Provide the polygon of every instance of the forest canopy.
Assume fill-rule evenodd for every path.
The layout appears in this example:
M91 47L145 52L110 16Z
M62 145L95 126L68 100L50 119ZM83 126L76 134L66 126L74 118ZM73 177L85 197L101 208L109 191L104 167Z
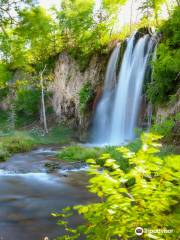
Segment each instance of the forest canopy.
M115 42L122 41L136 29L141 28L145 28L149 29L156 28L156 31L162 33L162 37L157 48L157 59L154 64L154 82L148 86L148 92L149 100L153 102L162 102L166 99L166 95L170 96L176 92L179 78L178 72L179 66L179 34L179 6L179 1L156 0L140 1L137 10L138 21L133 22L132 10L130 16L129 22L122 26L119 24L123 17L120 12L123 7L128 1L124 0L102 1L98 8L96 0L87 0L85 5L83 0L61 0L61 8L52 7L48 10L42 7L37 1L31 0L2 0L0 3L0 100L2 101L9 94L20 99L22 95L22 91L32 91L33 88L36 92L40 91L40 74L45 69L44 73L45 77L45 88L53 78L53 74L54 64L57 58L58 54L64 51L70 54L78 63L82 72L86 68L91 58L95 54L104 54L108 55ZM162 13L166 10L168 20L163 20ZM15 101L17 105L14 109L19 109L18 103L25 100L23 99ZM36 98L35 110L38 108L38 102ZM131 2L131 9L136 2L132 0ZM25 105L24 113L28 112L26 104ZM36 117L33 113L33 118Z

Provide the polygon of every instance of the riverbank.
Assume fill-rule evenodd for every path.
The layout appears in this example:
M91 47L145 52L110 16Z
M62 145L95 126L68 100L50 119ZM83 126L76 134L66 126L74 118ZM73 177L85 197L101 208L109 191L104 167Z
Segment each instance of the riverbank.
M117 160L121 160L123 158L122 157L118 150L117 152L118 146L105 146L99 147L87 146L86 144L82 145L83 144L79 145L75 145L67 146L61 149L61 150L57 152L57 156L59 160L70 161L70 162L77 161L83 161L87 159L92 159L90 158L96 159L100 158L103 153L109 154L112 158ZM160 156L165 156L171 154L180 154L180 148L178 144L178 146L170 144L162 143L162 145L160 151ZM137 152L139 150L142 145L141 139L139 138L138 138L125 146L133 152Z
M31 150L40 146L56 145L60 147L60 146L72 144L75 142L74 132L73 130L63 126L55 126L57 127L52 127L49 131L49 133L45 135L43 132L36 128L29 130L27 130L5 131L0 133L0 161L4 161L13 154L16 153L27 152Z

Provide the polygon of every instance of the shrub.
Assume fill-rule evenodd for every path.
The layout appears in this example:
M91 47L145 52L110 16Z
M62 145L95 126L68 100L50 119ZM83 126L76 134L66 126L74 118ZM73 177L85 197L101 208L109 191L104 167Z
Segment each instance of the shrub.
M90 82L86 82L82 87L79 93L79 99L80 107L80 111L83 112L86 110L87 106L91 99L93 95L93 90L91 85Z
M153 64L153 77L154 81L149 84L147 91L148 96L149 100L156 104L167 102L170 98L171 95L175 94L179 86L179 81L180 77L179 73L180 65L180 51L179 47L180 43L180 7L177 7L171 17L160 27L159 31L162 32L162 38L160 43L157 47L156 58Z
M166 138L171 135L172 131L173 128L175 123L174 122L172 118L167 118L169 119L166 119L160 123L154 125L151 130L155 133L163 136Z
M40 103L40 91L37 89L30 89L22 88L17 91L17 96L15 102L15 108L17 116L17 125L21 125L30 123L35 120L36 120L39 115Z
M76 239L85 235L87 240L118 239L136 239L135 228L140 227L151 230L156 229L164 230L165 229L173 231L167 235L163 232L157 233L144 232L143 239L178 239L178 214L177 210L179 191L179 156L167 156L163 158L157 156L160 146L156 141L161 137L150 134L143 134L141 138L143 143L141 148L137 152L133 152L125 147L116 148L130 164L130 168L128 172L122 170L114 159L110 159L108 154L103 154L101 158L105 160L103 169L94 159L89 159L90 168L89 173L92 176L89 181L89 191L96 194L99 198L99 202L90 204L72 207L85 218L85 223L76 229L70 228L67 218L72 214L69 208L65 209L62 213L58 214L53 213L53 215L62 219L57 223L65 226L67 235L56 238L59 239Z

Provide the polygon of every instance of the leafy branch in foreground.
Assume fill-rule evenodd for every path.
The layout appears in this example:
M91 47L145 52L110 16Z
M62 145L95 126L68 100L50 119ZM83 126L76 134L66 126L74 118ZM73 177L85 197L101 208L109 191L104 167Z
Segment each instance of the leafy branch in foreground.
M178 218L177 210L179 190L179 162L180 158L176 155L170 155L163 158L157 155L161 146L157 141L160 137L150 133L144 133L141 137L143 143L141 149L136 152L131 152L127 147L120 147L116 149L123 155L124 159L128 159L130 166L130 170L126 172L122 170L114 159L108 154L103 154L100 159L101 164L98 164L99 160L89 159L90 168L89 173L91 175L89 188L90 192L97 194L99 198L99 202L86 205L82 205L73 207L80 214L85 218L85 223L76 229L68 227L68 213L67 209L61 214L52 214L63 219L57 223L65 226L67 234L57 238L58 240L65 239L78 239L80 235L87 236L83 239L93 240L128 239L136 239L135 229L138 227L149 229L163 229L172 230L169 234L162 232L155 234L149 232L143 234L143 239L178 239ZM102 161L104 162L102 170Z

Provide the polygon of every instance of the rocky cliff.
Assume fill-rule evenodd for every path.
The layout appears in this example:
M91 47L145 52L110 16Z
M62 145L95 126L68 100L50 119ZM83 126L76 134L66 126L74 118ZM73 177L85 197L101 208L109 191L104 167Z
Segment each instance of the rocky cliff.
M102 56L97 55L93 56L91 60L87 69L83 72L81 72L78 63L70 56L65 52L60 54L55 67L55 78L53 86L53 108L59 122L63 122L72 127L78 127L82 130L83 129L87 129L89 124L92 113L94 102L91 103L90 109L83 113L80 110L80 99L79 94L84 84L88 82L90 83L93 90L94 98L96 102L98 97L101 93L101 89L103 84L105 72L107 57L106 58Z

